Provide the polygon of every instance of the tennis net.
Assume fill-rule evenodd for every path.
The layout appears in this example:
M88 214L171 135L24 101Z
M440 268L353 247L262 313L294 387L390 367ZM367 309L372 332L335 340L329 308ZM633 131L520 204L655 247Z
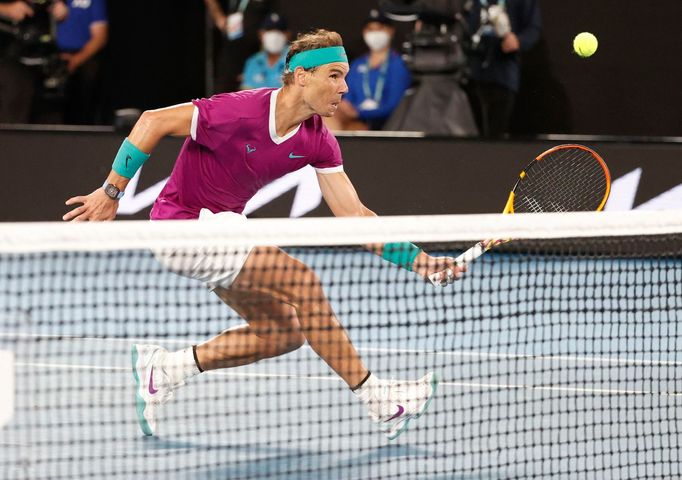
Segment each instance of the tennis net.
M0 431L0 479L95 478L186 478L275 479L471 478L538 479L670 478L682 476L682 218L678 212L600 213L269 220L243 222L115 222L96 224L0 224L0 350L14 353L16 391L13 417ZM159 409L156 435L144 438L137 423L135 379L131 367L132 344L155 344L174 351L200 343L244 321L200 282L169 272L158 260L159 252L181 249L185 261L246 245L278 245L315 272L333 309L368 368L378 377L414 380L431 371L442 379L428 411L395 440L389 442L367 415L367 407L311 348L293 341L277 347L292 352L234 368L214 370L191 378ZM367 252L361 245L411 240L435 255L454 255L482 238L515 239L477 259L460 281L442 289ZM276 329L296 315L296 310L285 306L281 317L260 333L271 341L290 333ZM271 303L270 297L240 292L236 301L247 313ZM261 268L276 276L281 265L263 260ZM307 284L294 288L310 293Z

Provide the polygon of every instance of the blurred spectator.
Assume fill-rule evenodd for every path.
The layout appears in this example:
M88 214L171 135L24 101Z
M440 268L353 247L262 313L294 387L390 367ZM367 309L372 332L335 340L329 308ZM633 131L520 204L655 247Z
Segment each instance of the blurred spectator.
M504 136L509 130L509 125L520 83L520 53L529 50L538 40L541 27L541 21L538 0L474 0L469 18L469 24L473 37L473 51L470 57L472 80L470 92L472 106L482 135L491 138Z
M9 32L14 24L17 24L34 15L31 7L23 1L14 1L0 0L0 18L3 22L4 29L0 31L0 123L29 123L32 101L34 94L34 79L30 70L19 62L13 51L14 38Z
M277 11L277 0L204 0L208 11L218 34L214 46L214 91L206 94L239 90L241 83L241 77L247 57L261 50L257 32L261 24L269 12Z
M108 39L108 23L106 7L106 0L66 0L69 11L68 18L57 25L57 44L61 53L61 57L66 63L68 77L65 93L64 122L71 124L94 124L101 104L100 93L100 81L101 57L100 53L107 43Z
M248 58L245 64L241 89L247 89L268 87L275 88L283 86L281 77L284 71L290 36L285 19L276 13L272 13L266 17L258 33L262 46L262 50Z
M363 39L371 51L351 63L349 73L346 80L349 88L334 117L326 119L328 127L335 130L380 130L400 102L405 92L411 84L411 76L404 62L398 53L391 49L391 44L395 31L390 20L379 11L373 9L363 25Z
M39 85L43 72L38 70L51 60L50 43L44 43L44 35L50 36L51 26L54 22L64 20L68 14L68 9L62 0L43 1L39 3L15 0L0 0L0 123L27 123L31 121L35 101L40 91Z

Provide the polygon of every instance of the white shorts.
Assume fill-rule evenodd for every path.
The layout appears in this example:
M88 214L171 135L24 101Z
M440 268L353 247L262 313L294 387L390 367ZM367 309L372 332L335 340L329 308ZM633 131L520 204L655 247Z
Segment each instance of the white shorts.
M238 275L254 246L232 246L230 247L215 247L196 249L165 249L153 251L155 258L165 267L176 274L202 281L208 288L212 290L218 287L229 288ZM246 216L232 212L222 212L215 214L206 209L202 209L198 221L214 221L233 222L246 221Z

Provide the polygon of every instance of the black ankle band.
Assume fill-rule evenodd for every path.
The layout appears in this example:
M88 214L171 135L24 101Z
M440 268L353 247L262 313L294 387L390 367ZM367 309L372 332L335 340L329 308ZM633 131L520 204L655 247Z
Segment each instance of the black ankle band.
M351 388L351 391L355 391L361 387L368 379L371 375L371 372L368 371L367 375L364 378L359 384L354 387Z
M195 345L192 346L192 351L195 363L200 373L203 373L204 371L199 362L197 356L197 351L196 353L197 346Z

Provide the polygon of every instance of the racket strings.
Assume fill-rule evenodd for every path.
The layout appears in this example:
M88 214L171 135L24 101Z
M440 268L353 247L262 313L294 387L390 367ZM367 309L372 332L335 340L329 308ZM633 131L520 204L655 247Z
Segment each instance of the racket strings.
M520 181L515 190L514 211L518 213L526 213L578 211L594 211L601 205L607 190L607 175L601 163L591 152L575 147L567 147L553 152L533 162L526 171L525 177Z
M581 149L573 148L567 148L553 153L537 164L547 171L543 178L544 193L543 198L547 199L564 206L565 208L594 210L598 207L606 191L606 176L602 165L591 153Z

